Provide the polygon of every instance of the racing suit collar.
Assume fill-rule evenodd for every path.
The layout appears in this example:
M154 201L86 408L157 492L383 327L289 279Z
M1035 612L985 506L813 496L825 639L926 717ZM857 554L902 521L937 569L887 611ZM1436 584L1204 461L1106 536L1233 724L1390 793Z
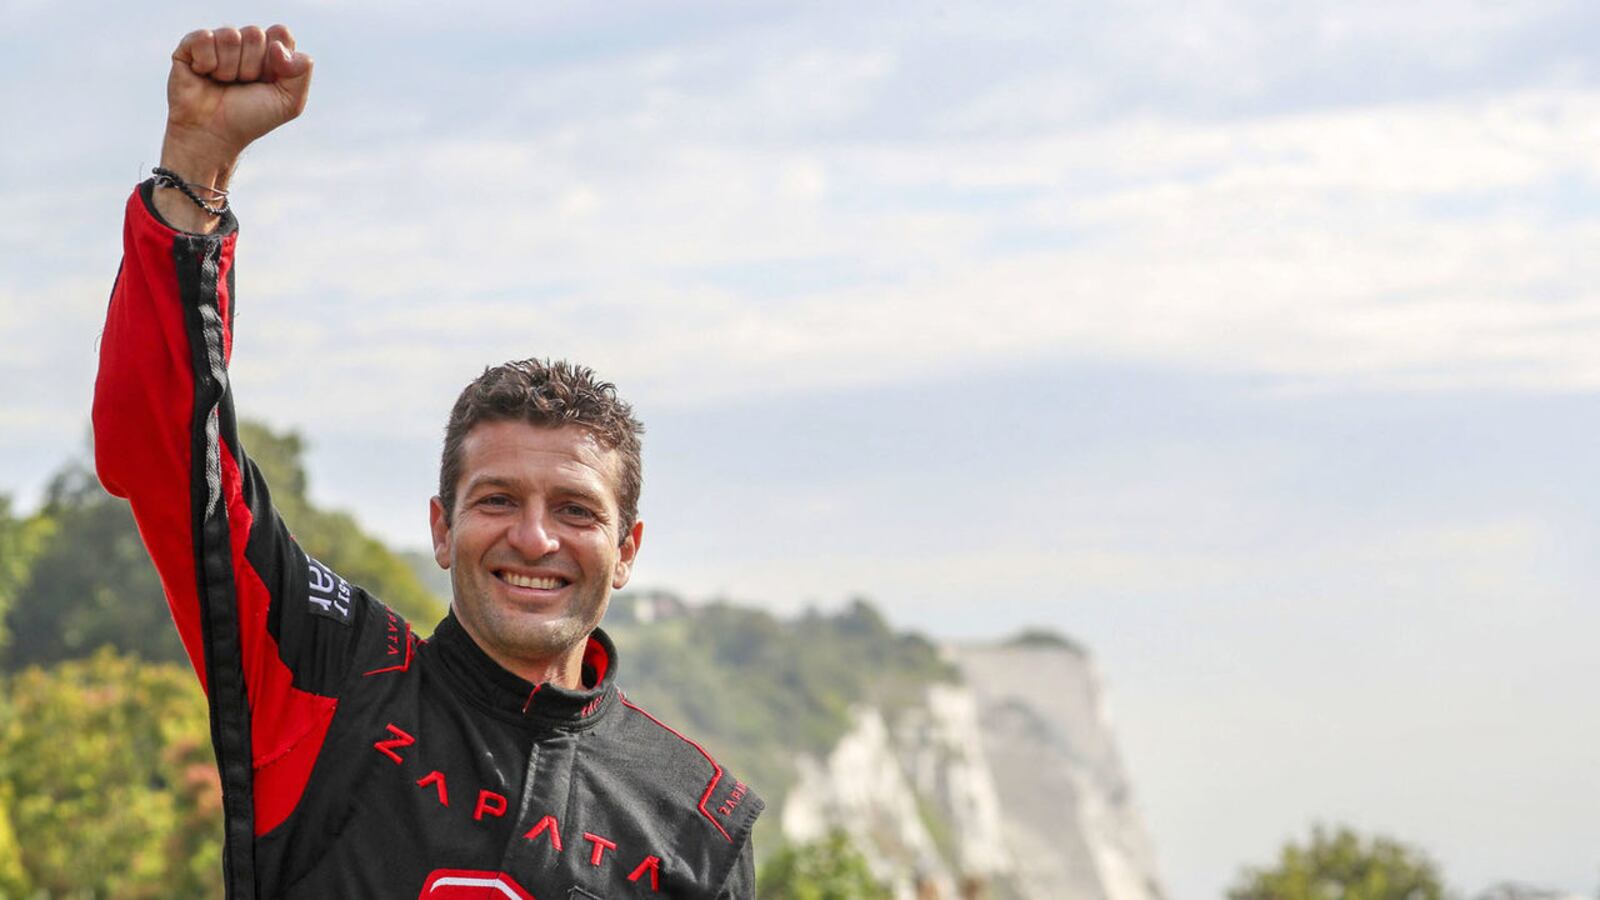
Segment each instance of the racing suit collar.
M503 718L543 725L586 727L598 721L613 704L616 694L615 679L617 666L615 645L604 631L598 628L590 636L583 663L584 681L593 687L570 690L550 683L534 684L501 667L477 645L451 612L440 622L429 642L436 647L445 669L460 690L485 708Z

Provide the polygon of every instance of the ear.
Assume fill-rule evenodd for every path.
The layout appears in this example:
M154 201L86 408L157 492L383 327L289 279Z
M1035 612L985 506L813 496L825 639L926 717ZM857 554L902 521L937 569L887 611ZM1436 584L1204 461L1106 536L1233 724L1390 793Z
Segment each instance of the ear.
M631 570L642 542L643 522L636 520L631 527L626 537L620 546L618 559L615 566L612 584L613 589L621 589L626 585L631 575Z
M430 498L429 511L429 518L434 550L434 557L438 565L443 569L449 569L452 557L452 537L442 502L438 496Z

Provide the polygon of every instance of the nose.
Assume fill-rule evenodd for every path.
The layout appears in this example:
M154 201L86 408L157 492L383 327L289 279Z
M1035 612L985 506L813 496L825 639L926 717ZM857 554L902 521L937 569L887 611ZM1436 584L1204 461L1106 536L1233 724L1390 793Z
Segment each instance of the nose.
M548 513L537 504L529 504L507 534L507 540L510 546L529 561L536 560L556 552L561 545L550 527L551 523Z

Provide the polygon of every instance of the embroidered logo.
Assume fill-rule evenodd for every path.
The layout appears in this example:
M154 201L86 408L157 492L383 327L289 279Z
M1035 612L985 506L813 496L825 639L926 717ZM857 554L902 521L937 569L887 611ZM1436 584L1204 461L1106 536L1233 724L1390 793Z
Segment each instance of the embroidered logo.
M544 814L521 835L524 841L540 847L547 860L554 861L559 854L570 853L594 869L603 870L595 875L602 879L626 872L626 880L637 886L637 895L662 893L664 858L640 846L639 841L616 839L588 830L568 819L567 842L562 841L563 826L554 814ZM432 873L420 897L454 900L526 900L525 890L505 873L468 870L440 870ZM409 748L422 746L416 737L390 722L384 727L387 735L374 742L372 747L395 765L412 770L403 775L407 781L425 766ZM465 818L465 803L452 806L446 773L434 768L414 781L415 789L436 801L441 815ZM480 787L471 818L482 827L491 827L509 811L509 799L503 794ZM574 886L572 898L596 896ZM458 792L463 778L457 773ZM581 843L573 839L574 834L581 834ZM468 798L472 783L465 784Z
M533 900L533 896L509 875L502 872L439 869L433 872L423 886L418 900Z
M309 607L311 612L349 625L351 620L351 585L322 563L308 556Z

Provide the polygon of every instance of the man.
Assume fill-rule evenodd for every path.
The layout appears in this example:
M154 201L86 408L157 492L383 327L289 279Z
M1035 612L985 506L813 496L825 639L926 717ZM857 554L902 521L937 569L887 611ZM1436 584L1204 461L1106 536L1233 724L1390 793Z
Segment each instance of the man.
M299 550L274 511L259 472L239 444L227 371L235 307L233 252L238 232L223 192L242 150L304 109L313 65L283 26L191 32L176 49L168 85L169 115L158 177L139 186L127 205L124 255L103 334L94 408L97 471L109 491L128 498L208 700L224 796L226 885L230 897L612 898L656 895L729 898L753 896L750 832L763 803L698 746L628 702L616 687L617 651L598 625L612 590L626 584L644 531L637 517L640 427L612 389L583 368L530 361L492 368L465 390L451 414L431 523L437 561L452 573L452 611L425 642L398 615Z

